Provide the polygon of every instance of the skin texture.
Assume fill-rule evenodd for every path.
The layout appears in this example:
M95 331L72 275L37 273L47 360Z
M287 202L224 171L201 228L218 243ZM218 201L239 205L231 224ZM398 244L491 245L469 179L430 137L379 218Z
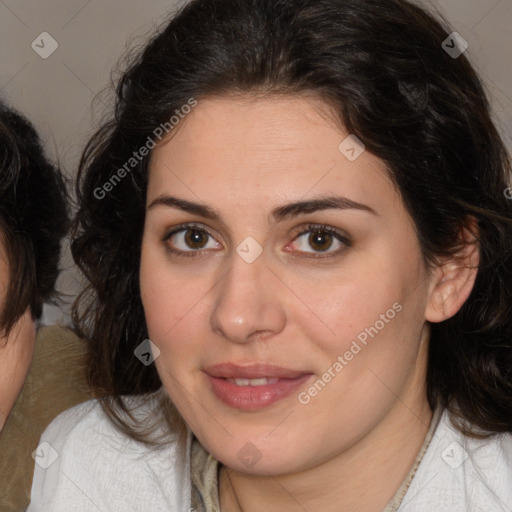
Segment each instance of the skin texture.
M31 364L34 351L36 334L35 323L32 318L31 312L28 308L7 336L0 332L0 431L2 430L9 414L13 407L20 392ZM0 237L0 305L4 305L7 299L6 290L9 277L9 268L4 247Z
M432 415L426 399L425 378L429 332L427 321L440 321L455 314L469 294L476 273L463 262L478 263L478 252L474 247L460 255L460 262L447 261L427 272L424 266L414 226L381 161L366 150L352 163L337 148L348 135L333 119L326 105L309 97L203 98L168 140L156 147L151 158L140 272L141 292L150 338L161 352L155 363L165 388L202 445L226 466L220 473L221 510L265 510L382 511L409 470L425 437ZM259 411L241 411L227 406L213 394L203 370L214 363L231 362L241 365L269 363L313 374L299 391L308 390L350 347L357 335L374 324L397 302L403 307L306 406L299 402L297 392ZM363 204L376 211L327 209L270 223L267 215L276 206L335 194ZM212 233L197 258L169 253L169 247L196 252L178 235L165 239L174 226L190 222L199 224ZM163 205L150 206L155 199L168 194L208 205L218 211L222 219L213 220ZM324 224L349 237L348 246L332 238L332 245L324 252L307 242L310 233L297 237L307 223ZM246 263L235 250L248 235L255 239L264 251L253 263ZM250 442L262 458L249 468L237 454Z

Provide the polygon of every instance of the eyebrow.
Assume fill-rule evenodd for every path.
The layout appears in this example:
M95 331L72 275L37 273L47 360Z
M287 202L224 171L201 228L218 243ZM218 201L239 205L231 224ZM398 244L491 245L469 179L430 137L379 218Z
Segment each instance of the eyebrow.
M375 210L367 205L354 201L342 196L326 196L309 200L294 202L276 207L269 213L269 222L276 223L294 217L319 211L331 209L344 210L357 210L367 212L379 217L379 215ZM148 211L157 206L163 206L177 209L209 219L220 222L222 221L222 216L217 210L207 205L187 200L170 195L162 195L153 200L149 205L147 209Z

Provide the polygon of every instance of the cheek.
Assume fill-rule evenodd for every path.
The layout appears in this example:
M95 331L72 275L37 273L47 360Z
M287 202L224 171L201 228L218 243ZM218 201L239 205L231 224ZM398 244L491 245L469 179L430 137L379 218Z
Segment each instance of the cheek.
M381 252L378 258L357 257L347 262L343 270L332 281L322 280L315 284L297 281L297 294L307 299L319 321L306 322L306 316L296 309L293 319L307 338L313 341L308 349L312 359L320 362L318 370L325 376L325 380L335 382L326 394L336 401L346 402L347 407L358 407L361 399L373 396L378 403L388 391L379 378L396 390L402 387L418 356L426 301L425 284L420 255L409 253L409 259L401 259L390 250ZM330 370L331 374L324 374Z
M331 274L328 279L322 277L315 282L294 280L294 292L300 297L304 297L303 304L296 305L293 320L301 326L301 330L309 333L310 339L316 339L328 350L344 351L348 349L352 341L359 336L362 343L369 336L368 331L374 332L375 326L380 333L384 333L392 323L396 323L397 309L402 309L398 304L407 296L407 279L396 271L381 272L382 266L361 263L357 266L347 267L341 272Z
M146 248L143 242L141 256L140 279L141 297L144 309L149 339L160 349L160 355L155 361L155 365L165 390L179 410L187 411L187 422L194 423L196 402L190 397L201 396L201 392L194 388L198 354L204 353L198 347L199 340L205 339L204 331L206 318L203 305L201 301L207 293L209 288L204 277L185 274L180 269L171 267L166 258L153 248Z
M198 333L205 320L201 300L206 293L200 293L200 283L183 286L181 282L174 280L167 281L154 279L152 284L148 280L141 290L141 295L145 313L146 322L151 340L158 345L172 338L185 329L188 334L188 340L193 339L194 335Z
M141 300L143 304L149 337L163 353L178 351L193 346L193 339L198 339L200 329L204 327L204 307L202 302L213 285L205 275L185 271L177 266L171 266L164 251L147 248L143 242L141 256L140 279Z
M352 285L340 290L335 299L323 303L324 319L335 334L319 336L312 328L308 332L308 336L316 345L308 348L312 359L320 361L316 380L299 395L299 403L304 406L303 413L310 424L311 431L320 431L328 425L333 437L352 439L355 432L368 432L403 393L414 377L415 372L427 362L420 341L422 331L421 290L417 293L397 285L395 281L386 281L377 286L373 286L363 293Z

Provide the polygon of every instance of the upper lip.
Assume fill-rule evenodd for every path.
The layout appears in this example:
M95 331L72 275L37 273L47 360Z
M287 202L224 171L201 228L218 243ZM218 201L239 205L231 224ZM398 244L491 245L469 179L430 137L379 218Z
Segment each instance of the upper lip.
M276 378L286 378L290 379L309 374L309 372L295 370L270 364L256 363L258 364L239 365L232 363L223 363L207 367L204 371L210 376L220 378L239 378L254 379L267 377Z

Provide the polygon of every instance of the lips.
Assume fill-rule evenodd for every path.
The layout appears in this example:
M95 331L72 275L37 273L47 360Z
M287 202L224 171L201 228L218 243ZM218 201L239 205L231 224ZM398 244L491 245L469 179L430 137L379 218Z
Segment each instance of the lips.
M204 369L205 374L209 382L211 390L216 397L225 404L236 409L248 411L257 411L269 406L288 396L296 390L311 377L311 373L268 364L254 364L241 366L230 363L224 363Z
M292 379L308 373L308 372L294 370L274 365L266 364L237 365L230 363L224 363L212 366L205 369L205 372L213 377L226 378L254 379L265 378Z

